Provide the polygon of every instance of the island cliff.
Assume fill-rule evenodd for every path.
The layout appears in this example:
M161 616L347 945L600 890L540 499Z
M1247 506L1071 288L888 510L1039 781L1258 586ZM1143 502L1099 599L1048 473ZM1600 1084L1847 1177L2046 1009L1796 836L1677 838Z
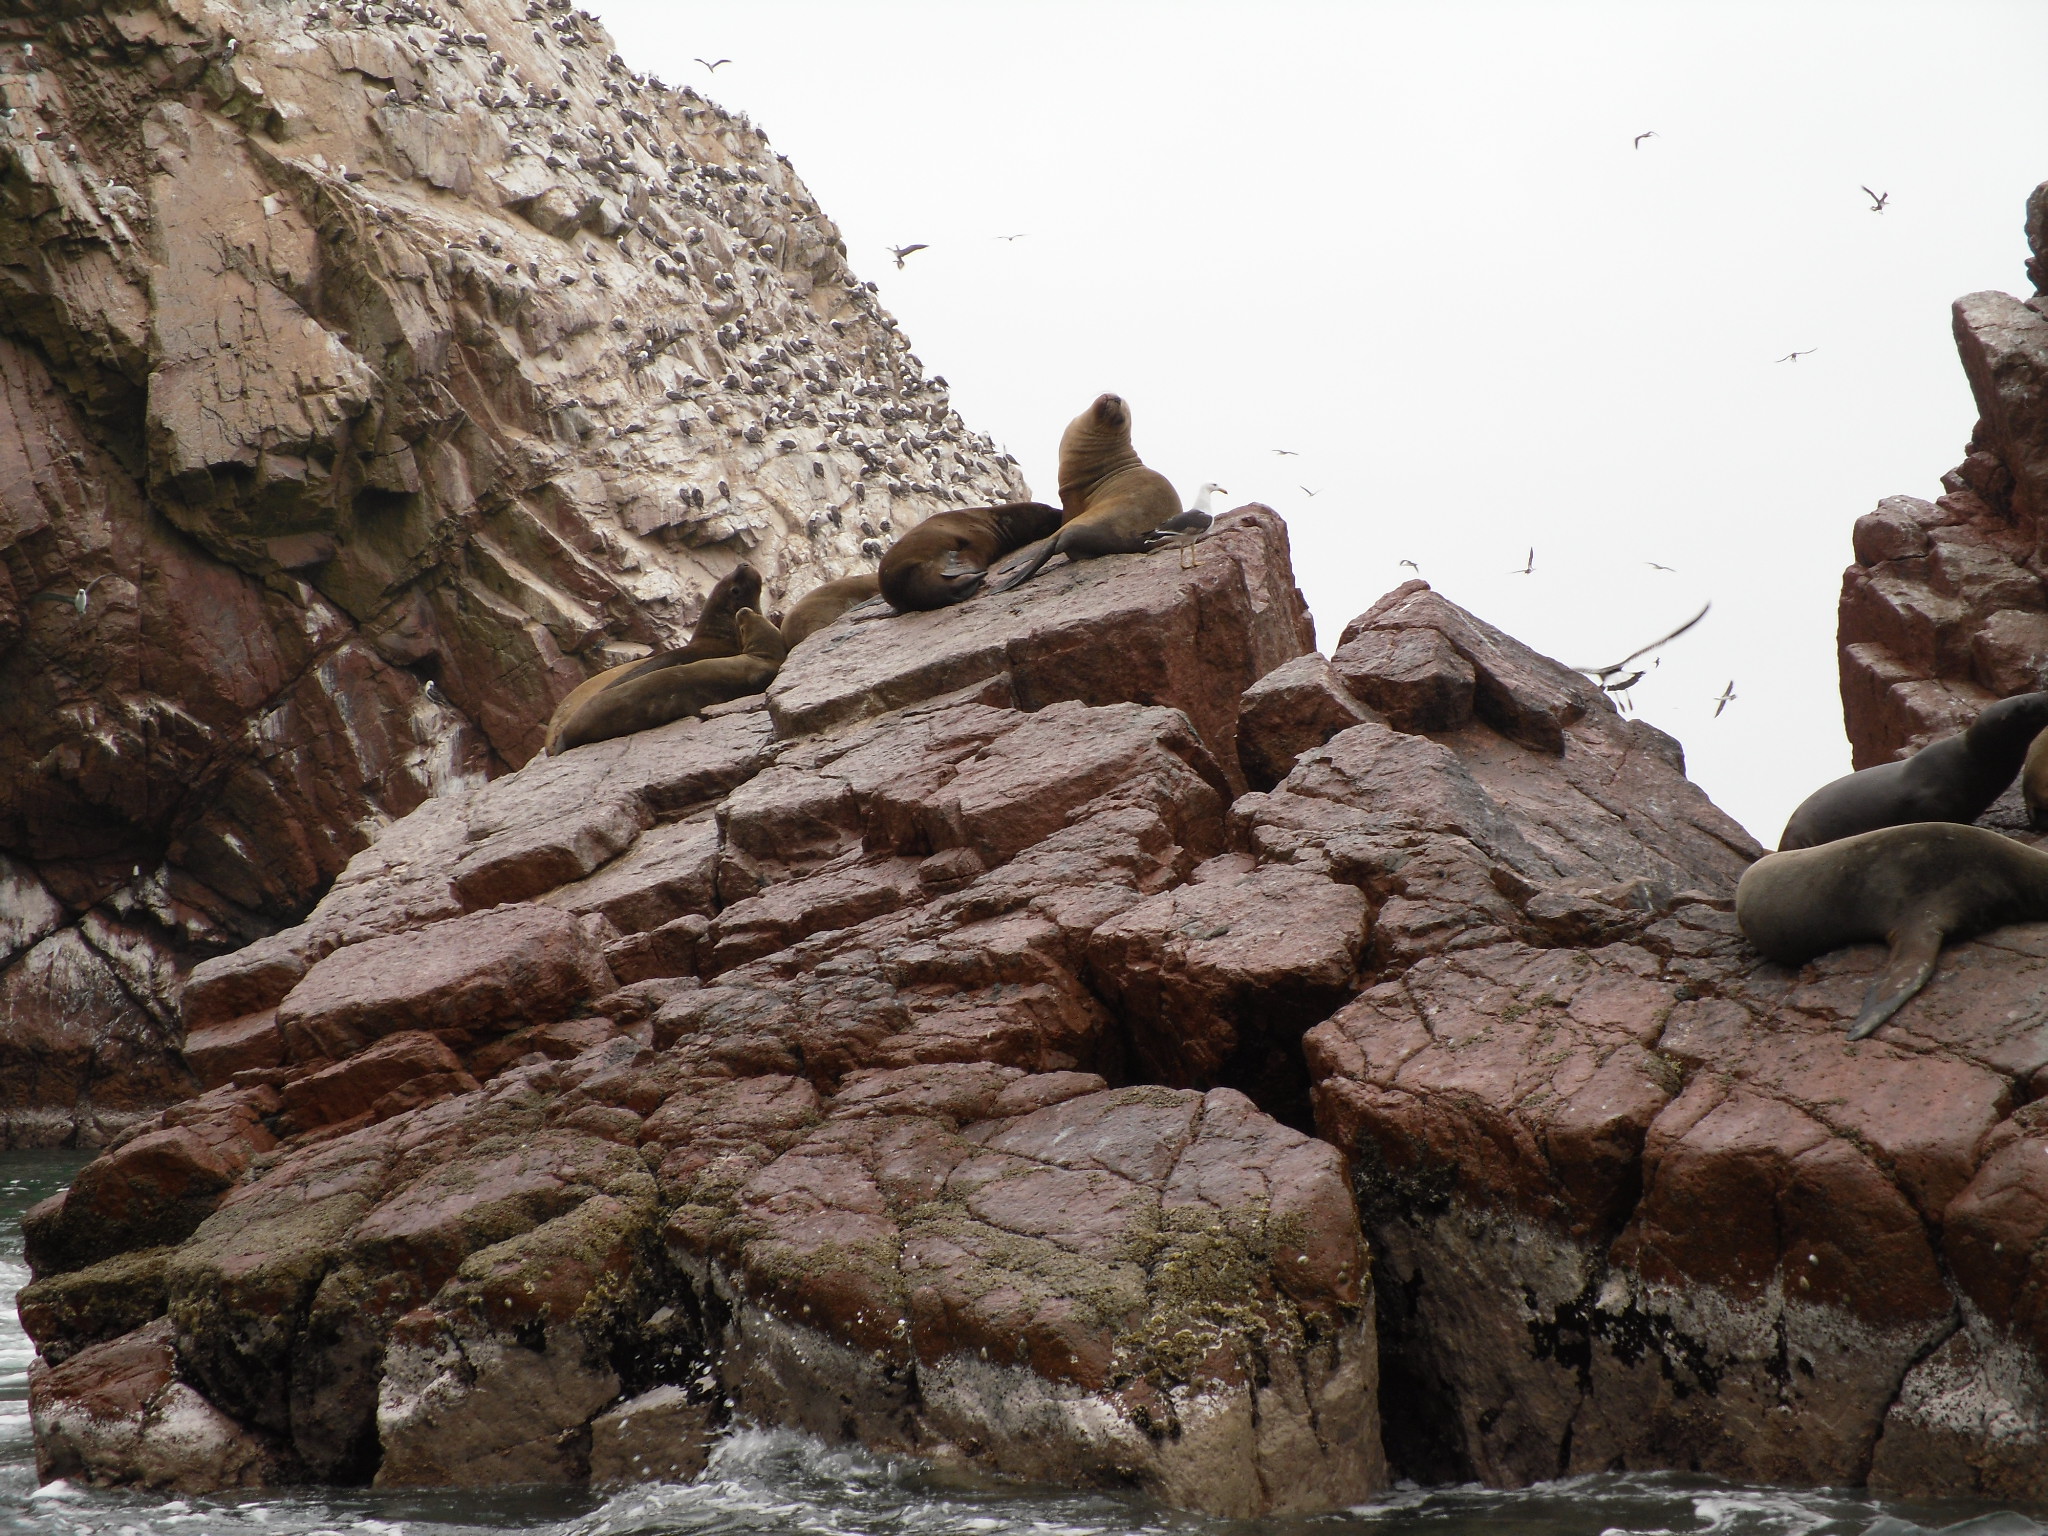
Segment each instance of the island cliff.
M846 259L836 229L757 130L711 103L627 70L597 25L561 0L255 4L234 0L0 6L0 781L0 1134L10 1145L96 1143L194 1088L178 1055L177 991L190 965L296 922L380 828L440 792L480 783L531 756L553 704L592 671L684 638L711 583L745 557L762 572L773 610L821 580L870 567L893 532L947 506L1022 497L1015 465L962 423Z
M925 615L856 614L799 645L764 698L529 763L549 702L601 660L676 637L698 583L746 551L783 590L854 564L881 507L1011 495L1014 471L953 424L759 139L706 104L635 79L573 12L400 5L69 12L61 66L11 33L9 218L21 246L4 356L61 449L13 472L15 627L0 679L47 703L3 781L73 842L11 842L12 998L127 1007L83 1077L49 1078L9 1124L107 1138L105 1152L27 1219L33 1417L44 1474L182 1490L314 1480L391 1486L689 1476L724 1425L747 1419L1242 1516L1343 1506L1402 1476L1512 1484L1609 1467L2048 1499L2048 1032L2039 1018L2048 924L1949 947L1931 984L1874 1039L1844 1038L1880 952L1859 946L1793 971L1762 962L1733 924L1733 883L1761 849L1686 779L1678 743L1418 581L1386 594L1317 656L1275 515L1241 507L1193 552L1054 565L1026 587ZM2036 308L1980 294L1958 308L1984 423L1940 503L1889 501L1858 525L1843 614L1843 697L1859 761L1878 761L2039 680L2036 446L2048 432ZM171 249L180 198L220 184L266 216ZM200 341L186 280L249 287L232 347ZM282 658L165 640L202 621ZM312 103L339 78L354 91L344 131Z

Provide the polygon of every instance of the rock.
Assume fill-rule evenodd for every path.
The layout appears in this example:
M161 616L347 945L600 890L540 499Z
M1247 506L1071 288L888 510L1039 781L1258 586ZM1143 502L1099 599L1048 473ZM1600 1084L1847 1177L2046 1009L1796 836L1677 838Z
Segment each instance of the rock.
M1400 1476L1509 1484L1618 1467L1839 1486L1869 1473L1920 1495L2031 1498L2043 1422L2040 1150L2048 925L2018 925L1946 949L1933 981L1872 1040L1844 1035L1879 953L1860 945L1791 971L1762 963L1734 926L1732 887L1761 849L1685 780L1680 747L1566 670L1412 582L1353 622L1329 664L1306 660L1243 594L1293 590L1271 521L1245 514L1192 572L1140 557L1049 573L996 604L834 627L860 696L799 676L787 698L572 752L422 808L361 855L304 923L207 972L197 1035L233 1036L273 1007L292 1053L148 1119L28 1223L36 1325L68 1366L161 1304L181 1383L281 1458L273 1475L392 1486L690 1475L706 1435L736 1418L1245 1518L1349 1507ZM1016 691L1104 586L1120 581L1158 634L1209 636L1187 710L1153 697L1033 700ZM2004 590L2012 575L1899 506L1858 537L1960 593ZM155 1161L179 1145L231 1163L227 1187L177 1207ZM925 674L889 624L940 656L973 658L993 630L1023 636L990 673ZM530 894L471 912L458 871L501 858ZM136 1258L90 1248L86 1210L128 1212ZM1416 678L1470 675L1466 704L1441 713ZM1262 791L1233 778L1256 761L1284 774ZM165 1209L197 1228L152 1236Z
M30 1417L36 1433L38 1479L46 1482L57 1478L182 1493L264 1485L276 1479L283 1467L274 1452L177 1378L168 1322L160 1322L84 1350L60 1365L37 1369L30 1382Z
M425 1029L464 1044L477 1044L523 1025L562 1017L577 1005L612 988L598 945L572 917L553 907L521 903L336 950L313 967L279 1007L278 1020L290 1057L300 1061L341 1058L392 1031Z
M805 735L973 686L995 687L994 700L1034 710L1065 699L1097 704L1129 700L1177 707L1189 716L1212 755L1236 779L1236 700L1243 690L1272 669L1312 648L1312 629L1288 567L1284 528L1271 510L1253 505L1219 519L1192 574L1167 555L1112 557L1060 566L1035 578L1032 590L988 597L942 614L862 615L791 658L769 690L769 707L784 735Z
M45 1362L58 1366L84 1348L124 1336L164 1315L166 1303L164 1273L171 1247L130 1250L83 1269L47 1275L23 1288L17 1299L22 1324Z
M1241 695L1237 746L1239 761L1249 787L1260 790L1271 789L1290 770L1301 753L1325 743L1332 735L1374 717L1337 678L1327 659L1313 653L1286 663L1263 676Z
M691 1400L681 1387L660 1386L609 1408L591 1421L590 1480L596 1487L645 1482L686 1482L695 1478L706 1466L714 1427L711 1407Z
M174 1029L75 1005L95 989L71 943L93 921L126 924L178 975L297 923L378 832L425 804L481 786L532 756L554 703L626 648L645 652L686 638L709 588L744 556L764 574L769 601L869 566L864 519L901 527L954 504L1027 498L1014 462L963 423L846 261L838 231L754 127L706 100L600 64L612 46L595 20L536 30L512 0L477 0L451 43L386 10L230 1L207 8L76 9L54 18L35 44L65 68L11 67L10 97L39 127L16 136L0 236L18 279L0 359L0 547L14 552L0 590L0 907L0 1054L11 1089L0 1122L9 1144L101 1144L191 1091ZM443 914L536 896L613 855L647 819L647 797L605 790L561 816L496 827L438 887ZM251 960L194 988L195 1029L267 1011L295 984ZM905 447L917 474L870 479L866 460ZM367 901L346 922L410 923ZM748 376L745 392L709 383L729 370Z
M1857 768L1889 761L1962 728L1990 701L2040 688L2042 645L2048 641L2048 598L2038 574L2044 516L2048 516L2048 399L2041 386L2048 358L2048 322L2036 311L2040 301L1981 291L1955 301L1953 331L1980 418L1959 466L1942 479L1947 493L1931 503L1910 497L1889 497L1856 525L1855 562L1845 573L1839 616L1843 710Z

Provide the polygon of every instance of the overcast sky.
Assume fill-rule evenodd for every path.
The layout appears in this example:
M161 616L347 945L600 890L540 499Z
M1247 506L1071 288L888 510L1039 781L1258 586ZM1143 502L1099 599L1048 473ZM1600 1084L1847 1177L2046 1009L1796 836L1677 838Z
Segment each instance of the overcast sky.
M1635 689L1638 712L1684 741L1693 777L1769 846L1802 796L1848 767L1834 656L1835 603L1854 519L1887 493L1936 496L1975 419L1948 327L1951 300L1984 287L2026 294L2023 200L2048 173L2048 4L2030 3L1512 4L1032 3L590 0L630 63L750 115L794 163L964 416L1019 457L1037 495L1051 498L1060 427L1104 388L1132 401L1138 450L1190 499L1208 479L1283 512L1322 645L1416 564L1442 593L1569 665L1610 662L1712 600L1712 613ZM926 242L898 271L888 246ZM1713 700L1732 679L1737 698L1717 720Z

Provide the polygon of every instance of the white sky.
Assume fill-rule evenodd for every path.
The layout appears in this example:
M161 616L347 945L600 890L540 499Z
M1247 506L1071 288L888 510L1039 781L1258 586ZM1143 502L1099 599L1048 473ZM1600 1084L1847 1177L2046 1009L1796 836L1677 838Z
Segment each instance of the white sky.
M1440 592L1567 664L1613 661L1713 599L1713 612L1635 690L1640 713L1684 741L1692 776L1768 846L1802 796L1848 767L1834 656L1835 603L1854 519L1884 494L1936 495L1975 418L1949 333L1949 302L1982 287L2026 294L2023 200L2048 173L2048 5L2029 3L1514 4L1094 3L589 0L631 63L749 114L791 159L967 420L1017 455L1037 495L1051 497L1059 429L1104 388L1132 401L1138 450L1190 499L1206 479L1282 511L1323 646L1415 561ZM1739 698L1716 720L1712 701L1731 677ZM887 246L927 241L899 272ZM1892 196L1874 215L1860 184Z

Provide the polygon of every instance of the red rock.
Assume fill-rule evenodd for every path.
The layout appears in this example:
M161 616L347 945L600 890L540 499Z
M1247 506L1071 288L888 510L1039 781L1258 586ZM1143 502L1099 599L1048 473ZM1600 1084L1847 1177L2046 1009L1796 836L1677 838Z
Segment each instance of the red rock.
M1190 883L1148 898L1098 928L1089 944L1089 973L1102 995L1127 1023L1135 1061L1151 1080L1197 1088L1239 1084L1271 1115L1304 1127L1310 1120L1298 1044L1302 1031L1325 1018L1349 996L1368 931L1368 904L1361 892L1316 873L1279 866L1255 870L1245 858L1226 856L1200 866Z
M1269 789L1285 776L1301 753L1321 745L1340 731L1374 717L1333 673L1330 662L1316 653L1287 662L1258 680L1241 695L1237 743L1238 759L1247 783L1254 789Z
M30 1414L37 1436L37 1476L44 1481L61 1478L182 1493L202 1493L224 1488L265 1486L279 1479L286 1466L274 1451L178 1379L169 1323L161 1320L128 1335L81 1351L63 1364L34 1372L30 1385Z
M1170 554L1120 557L1072 564L1042 572L1029 591L985 595L943 615L860 616L789 662L769 691L769 707L783 735L808 735L995 679L1006 679L1008 697L1030 710L1068 699L1096 705L1130 701L1179 707L1190 716L1210 753L1236 777L1235 700L1257 678L1312 648L1311 629L1287 564L1284 528L1268 509L1250 506L1220 519L1191 572Z
M181 1050L185 1061L202 1087L216 1087L243 1071L279 1066L285 1058L285 1042L278 1026L275 1007L205 1029L188 1032Z
M388 1035L343 1061L288 1079L282 1087L283 1111L289 1129L308 1130L368 1114L374 1119L388 1118L398 1107L392 1104L387 1113L379 1113L389 1095L405 1091L414 1103L475 1090L477 1084L452 1051L433 1036L415 1030Z
M252 1149L245 1143L210 1139L185 1126L145 1132L87 1166L63 1195L39 1207L23 1225L30 1264L40 1273L76 1269L129 1250L182 1241L196 1229L248 1165Z
M314 966L279 1007L278 1022L293 1059L339 1058L384 1035L413 1028L443 1033L444 1038L476 1043L527 1024L557 1018L612 987L598 946L571 916L551 907L519 903L338 950Z
M681 1386L659 1386L607 1409L591 1422L590 1480L595 1487L648 1482L686 1482L694 1479L706 1466L715 1429L711 1405L692 1401Z

